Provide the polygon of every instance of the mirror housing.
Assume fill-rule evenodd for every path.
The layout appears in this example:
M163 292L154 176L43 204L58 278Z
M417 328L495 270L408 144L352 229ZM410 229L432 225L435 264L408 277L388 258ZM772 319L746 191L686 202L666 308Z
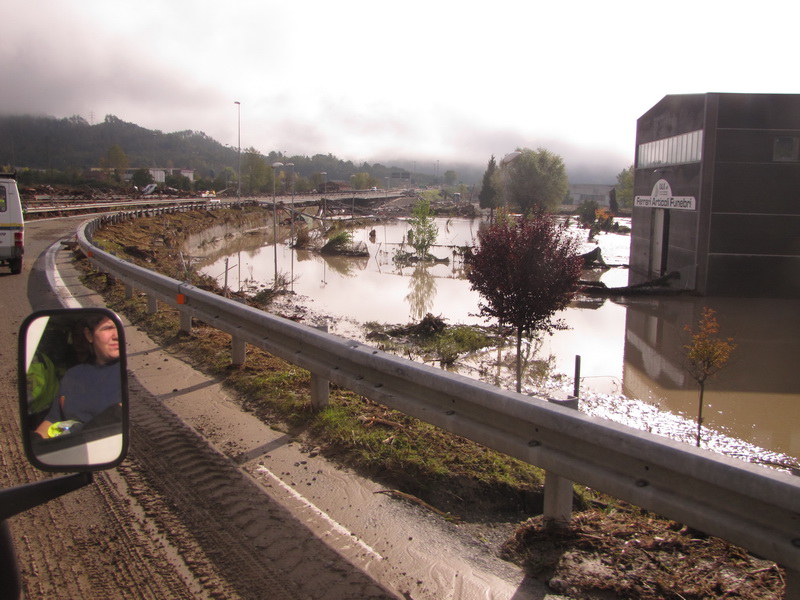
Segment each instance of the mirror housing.
M21 325L18 342L18 371L20 418L23 443L28 460L39 469L52 472L96 471L112 468L120 464L127 455L129 440L128 391L124 328L119 318L112 310L102 308L40 310L28 316Z

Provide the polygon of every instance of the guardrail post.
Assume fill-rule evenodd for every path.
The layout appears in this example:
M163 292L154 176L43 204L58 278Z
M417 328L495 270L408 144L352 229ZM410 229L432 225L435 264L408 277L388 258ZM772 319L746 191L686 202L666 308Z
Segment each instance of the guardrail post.
M318 410L328 406L330 397L330 391L329 380L317 375L312 372L310 385L311 389L311 404L314 409Z
M571 521L573 496L573 481L562 477L548 470L545 474L543 517L548 526L555 527L562 526ZM577 410L579 401L577 397L571 396L565 399L548 398L549 402Z
M180 318L179 331L184 332L182 333L190 334L192 329L192 315L185 311L180 311Z
M232 347L231 351L232 355L232 364L239 366L244 364L246 359L246 342L241 339L236 337L232 337Z
M132 285L126 283L124 286L124 297L127 301L128 300L132 299L134 295L134 289Z
M149 294L147 297L147 314L152 315L158 313L158 301L155 295Z
M314 410L319 410L329 405L330 397L330 381L312 372L310 381L311 405ZM327 333L329 329L327 322L315 326L317 329Z

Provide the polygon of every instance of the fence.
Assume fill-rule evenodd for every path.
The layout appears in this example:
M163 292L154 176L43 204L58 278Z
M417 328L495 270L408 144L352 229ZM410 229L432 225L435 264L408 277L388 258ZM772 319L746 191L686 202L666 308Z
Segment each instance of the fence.
M787 598L800 598L800 480L790 474L759 467L601 419L588 417L568 408L498 388L468 378L405 359L273 315L142 268L104 252L92 244L93 233L107 221L135 217L119 213L85 223L78 232L78 243L95 266L124 282L130 295L136 289L147 294L150 310L156 312L159 300L180 310L182 330L190 330L192 317L231 335L233 362L244 363L247 344L259 347L312 373L312 403L319 408L327 403L329 381L466 438L557 474L561 479L550 493L570 503L571 485L565 495L563 480L575 481L743 547L788 569Z

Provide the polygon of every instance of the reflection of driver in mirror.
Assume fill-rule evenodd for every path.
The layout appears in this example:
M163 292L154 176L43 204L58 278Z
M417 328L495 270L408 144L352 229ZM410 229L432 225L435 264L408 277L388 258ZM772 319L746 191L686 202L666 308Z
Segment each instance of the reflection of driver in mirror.
M76 337L76 342L85 340L83 352L85 360L69 369L60 381L57 395L44 419L36 428L35 432L43 438L56 437L65 433L77 433L86 424L96 419L97 415L112 413L121 405L121 388L118 362L120 354L118 331L115 323L106 316L96 315L87 319L83 324L82 331Z

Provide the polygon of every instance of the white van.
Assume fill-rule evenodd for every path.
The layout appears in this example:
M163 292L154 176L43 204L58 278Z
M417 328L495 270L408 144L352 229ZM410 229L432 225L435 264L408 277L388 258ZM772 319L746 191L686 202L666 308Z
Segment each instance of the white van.
M0 174L0 263L9 266L12 274L19 274L22 270L22 258L24 251L24 224L22 208L16 180L16 174Z

